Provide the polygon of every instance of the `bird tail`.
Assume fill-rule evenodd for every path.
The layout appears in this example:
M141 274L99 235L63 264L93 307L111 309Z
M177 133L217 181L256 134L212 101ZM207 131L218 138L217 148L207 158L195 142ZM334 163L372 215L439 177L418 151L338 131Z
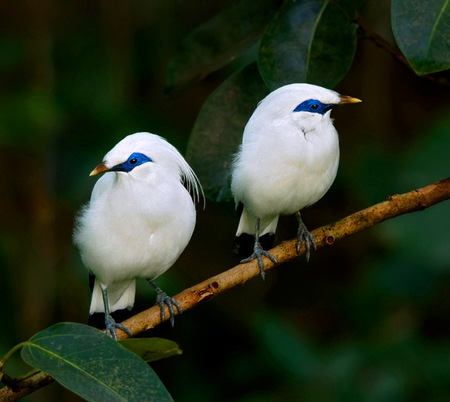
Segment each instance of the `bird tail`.
M117 310L126 309L130 310L134 305L136 289L136 279L127 280L113 283L107 287L107 292L110 312L113 312ZM92 291L92 296L90 310L90 315L99 312L104 313L104 305L102 293L102 287L96 278L94 284Z
M234 253L241 257L247 257L253 253L256 218L245 209L242 205L237 208L242 210L242 211L235 239L233 249ZM278 215L276 217L268 221L261 220L260 225L260 243L264 250L267 250L273 247L275 234L278 222Z

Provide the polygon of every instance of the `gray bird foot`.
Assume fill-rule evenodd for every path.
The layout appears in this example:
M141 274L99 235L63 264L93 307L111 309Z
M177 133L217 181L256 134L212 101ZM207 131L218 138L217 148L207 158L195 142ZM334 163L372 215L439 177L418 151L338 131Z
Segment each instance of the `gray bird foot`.
M255 243L254 247L254 251L252 255L249 257L240 261L240 263L246 263L251 261L255 259L256 258L258 262L258 265L260 270L260 274L263 280L264 280L266 274L264 270L264 265L262 259L263 255L271 260L274 264L278 264L278 262L274 256L273 256L268 252L263 249L259 243Z
M118 339L116 332L116 328L120 329L125 332L130 336L132 336L132 332L127 328L121 324L115 322L115 321L111 315L105 315L105 322L106 334L111 336L113 339L117 341Z
M161 314L161 321L164 321L165 317L165 305L167 305L169 310L169 317L172 328L174 326L175 316L175 311L174 306L180 314L183 312L181 305L173 298L169 296L163 291L159 288L157 288L156 291L157 292L156 303L159 305Z
M303 241L305 241L306 253L306 259L308 262L310 258L310 254L311 244L313 247L315 251L316 249L316 243L313 236L311 234L307 229L303 222L300 222L299 225L297 233L297 239L296 250L298 254L299 252Z

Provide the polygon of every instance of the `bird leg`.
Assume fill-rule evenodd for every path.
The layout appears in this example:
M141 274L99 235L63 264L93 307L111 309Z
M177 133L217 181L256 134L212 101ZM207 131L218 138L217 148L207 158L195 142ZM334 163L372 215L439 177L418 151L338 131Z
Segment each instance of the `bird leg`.
M257 218L255 225L255 235L254 250L253 254L249 257L245 259L241 260L241 263L246 263L251 261L256 258L258 262L258 265L260 270L260 274L263 280L265 279L265 275L264 266L262 259L262 255L263 255L270 259L274 264L278 263L275 257L268 252L263 249L261 245L259 240L260 226L260 218Z
M168 306L171 326L174 327L175 314L174 305L180 314L183 312L181 305L173 298L169 296L161 289L151 280L147 278L147 280L152 286L155 290L157 294L156 301L160 308L161 317L161 321L164 321L165 317L165 304Z
M311 243L316 251L316 243L313 237L306 227L301 218L300 210L296 214L298 224L297 239L296 249L297 253L299 252L302 244L303 240L305 241L306 253L306 258L309 262Z
M106 334L111 336L114 340L118 339L116 332L116 328L118 328L125 332L130 336L132 336L132 332L129 329L115 321L110 312L109 305L106 288L102 289L102 293L105 311L105 322Z

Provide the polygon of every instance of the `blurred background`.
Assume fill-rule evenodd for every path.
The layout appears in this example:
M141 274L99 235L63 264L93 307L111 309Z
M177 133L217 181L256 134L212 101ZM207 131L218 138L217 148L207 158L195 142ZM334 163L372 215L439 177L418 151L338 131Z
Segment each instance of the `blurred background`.
M163 135L184 154L198 112L211 93L228 75L220 70L186 89L167 96L165 89L167 67L185 35L224 8L228 1L152 1L20 0L0 2L0 156L1 172L0 235L0 354L56 322L67 321L86 323L90 298L87 274L71 239L75 214L88 199L96 178L87 177L108 150L126 135L143 130ZM177 341L185 353L152 365L176 401L353 401L445 401L450 397L450 203L444 202L424 211L393 219L313 254L308 265L303 257L270 272L264 282L259 277L177 318L174 330L167 323L148 333ZM386 199L389 195L418 188L450 176L450 107L449 87L420 78L368 40L360 40L351 70L335 89L341 93L363 99L363 103L332 112L341 140L341 164L336 181L326 196L302 215L310 230ZM198 224L192 240L174 267L156 282L172 295L239 263L231 249L238 220L232 204L207 202L205 211L198 207ZM363 12L372 29L391 42L388 0L368 4ZM55 383L25 398L30 401L80 400ZM155 294L146 283L139 283L137 310L153 305ZM277 234L277 242L295 236L295 218L285 217Z

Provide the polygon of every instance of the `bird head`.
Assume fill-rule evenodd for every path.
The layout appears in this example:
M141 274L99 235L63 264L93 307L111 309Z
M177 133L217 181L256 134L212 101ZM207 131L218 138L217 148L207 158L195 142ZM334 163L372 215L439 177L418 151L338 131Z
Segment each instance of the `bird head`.
M90 176L100 174L106 172L118 172L129 173L137 167L145 163L149 162L153 162L151 158L144 154L140 152L132 152L125 161L117 163L113 162L106 157L104 161L95 168L90 174ZM121 157L120 160L124 160Z
M199 199L199 194L202 190L197 177L188 164L176 148L169 143L163 138L157 135L145 132L130 135L126 137L114 146L105 156L103 160L89 175L92 176L107 172L113 172L124 177L131 176L136 179L142 178L148 181L152 176L157 180L163 180L170 177L178 179L184 183L189 191L193 194L195 200Z
M304 131L309 131L315 128L317 124L325 120L329 120L332 109L339 105L362 102L359 99L348 96L339 95L337 92L315 85L300 83L296 83L283 86L274 91L261 101L254 115L264 116L279 124L280 121L289 122L293 121Z

